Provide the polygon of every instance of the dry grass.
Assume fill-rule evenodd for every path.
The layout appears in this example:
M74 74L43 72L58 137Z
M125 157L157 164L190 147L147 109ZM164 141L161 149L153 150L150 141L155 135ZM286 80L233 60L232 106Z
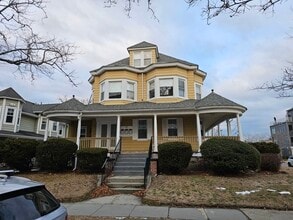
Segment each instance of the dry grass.
M21 176L40 182L45 183L47 189L58 199L62 202L69 202L80 201L89 198L91 193L96 189L97 183L97 175L81 174L70 172L67 173L39 173L21 174Z
M191 175L173 176L160 175L154 178L151 187L148 189L144 198L144 202L149 204L156 205L194 206L199 207L224 207L235 208L239 207L262 208L266 208L288 210L293 210L293 168L288 168L283 165L281 172L277 173L264 172L233 177L223 177L205 173L196 173ZM245 195L237 195L235 192L250 191L253 190L258 190L260 191ZM279 191L287 191L291 192L291 195L280 195ZM270 192L266 189L273 189L277 192ZM224 190L216 189L219 187L227 188Z

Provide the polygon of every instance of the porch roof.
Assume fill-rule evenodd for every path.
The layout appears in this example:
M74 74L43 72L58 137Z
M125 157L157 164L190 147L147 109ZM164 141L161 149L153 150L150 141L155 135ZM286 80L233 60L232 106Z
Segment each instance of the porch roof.
M114 114L123 112L127 113L134 112L167 112L182 111L180 112L189 111L195 111L203 109L214 108L235 108L243 113L247 108L223 97L213 92L207 96L200 100L190 99L174 103L164 103L142 102L135 102L127 104L121 105L105 105L97 103L86 105L83 104L74 98L71 99L66 102L60 104L48 109L42 113L45 115L48 115L52 113L72 113L81 112L85 114Z

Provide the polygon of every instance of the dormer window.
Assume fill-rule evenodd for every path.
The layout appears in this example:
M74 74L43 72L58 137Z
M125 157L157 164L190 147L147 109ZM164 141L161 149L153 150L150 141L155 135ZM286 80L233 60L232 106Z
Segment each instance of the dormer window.
M150 65L152 63L151 56L151 51L135 51L133 54L133 63L134 67L144 67Z

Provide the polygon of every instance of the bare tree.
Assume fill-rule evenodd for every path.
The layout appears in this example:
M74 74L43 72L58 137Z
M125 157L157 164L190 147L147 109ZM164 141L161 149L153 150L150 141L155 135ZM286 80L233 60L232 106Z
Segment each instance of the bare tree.
M281 3L288 0L184 0L190 8L198 4L203 2L205 6L202 10L202 15L207 19L207 23L211 19L227 11L230 17L240 14L245 13L246 10L255 9L261 12L265 12L270 9L274 12L274 7L277 3ZM144 0L123 0L125 3L124 11L125 10L128 16L129 16L132 9L133 4L138 3ZM106 7L111 7L117 4L120 0L104 0ZM155 12L151 6L153 1L153 0L145 0L147 3L147 8L153 15L156 19Z
M43 18L46 18L45 6L43 0L0 0L0 63L10 64L16 66L18 71L22 74L30 74L30 77L33 81L40 73L50 78L56 71L65 75L72 84L76 86L76 85L73 79L73 71L66 71L65 65L72 61L76 49L74 45L69 43L65 43L54 38L44 38L35 33L33 26L35 20L31 17L40 12L43 14Z
M283 73L280 78L276 80L271 82L267 82L255 88L256 89L264 90L275 91L278 95L280 97L293 97L293 63L291 63L291 67L287 67L283 72Z

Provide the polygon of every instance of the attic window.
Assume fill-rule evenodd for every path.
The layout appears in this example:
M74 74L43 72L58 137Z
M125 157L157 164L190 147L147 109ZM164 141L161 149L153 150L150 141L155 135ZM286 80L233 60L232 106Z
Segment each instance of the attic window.
M134 67L144 67L150 65L152 63L151 56L151 51L135 51L133 54L133 63Z

